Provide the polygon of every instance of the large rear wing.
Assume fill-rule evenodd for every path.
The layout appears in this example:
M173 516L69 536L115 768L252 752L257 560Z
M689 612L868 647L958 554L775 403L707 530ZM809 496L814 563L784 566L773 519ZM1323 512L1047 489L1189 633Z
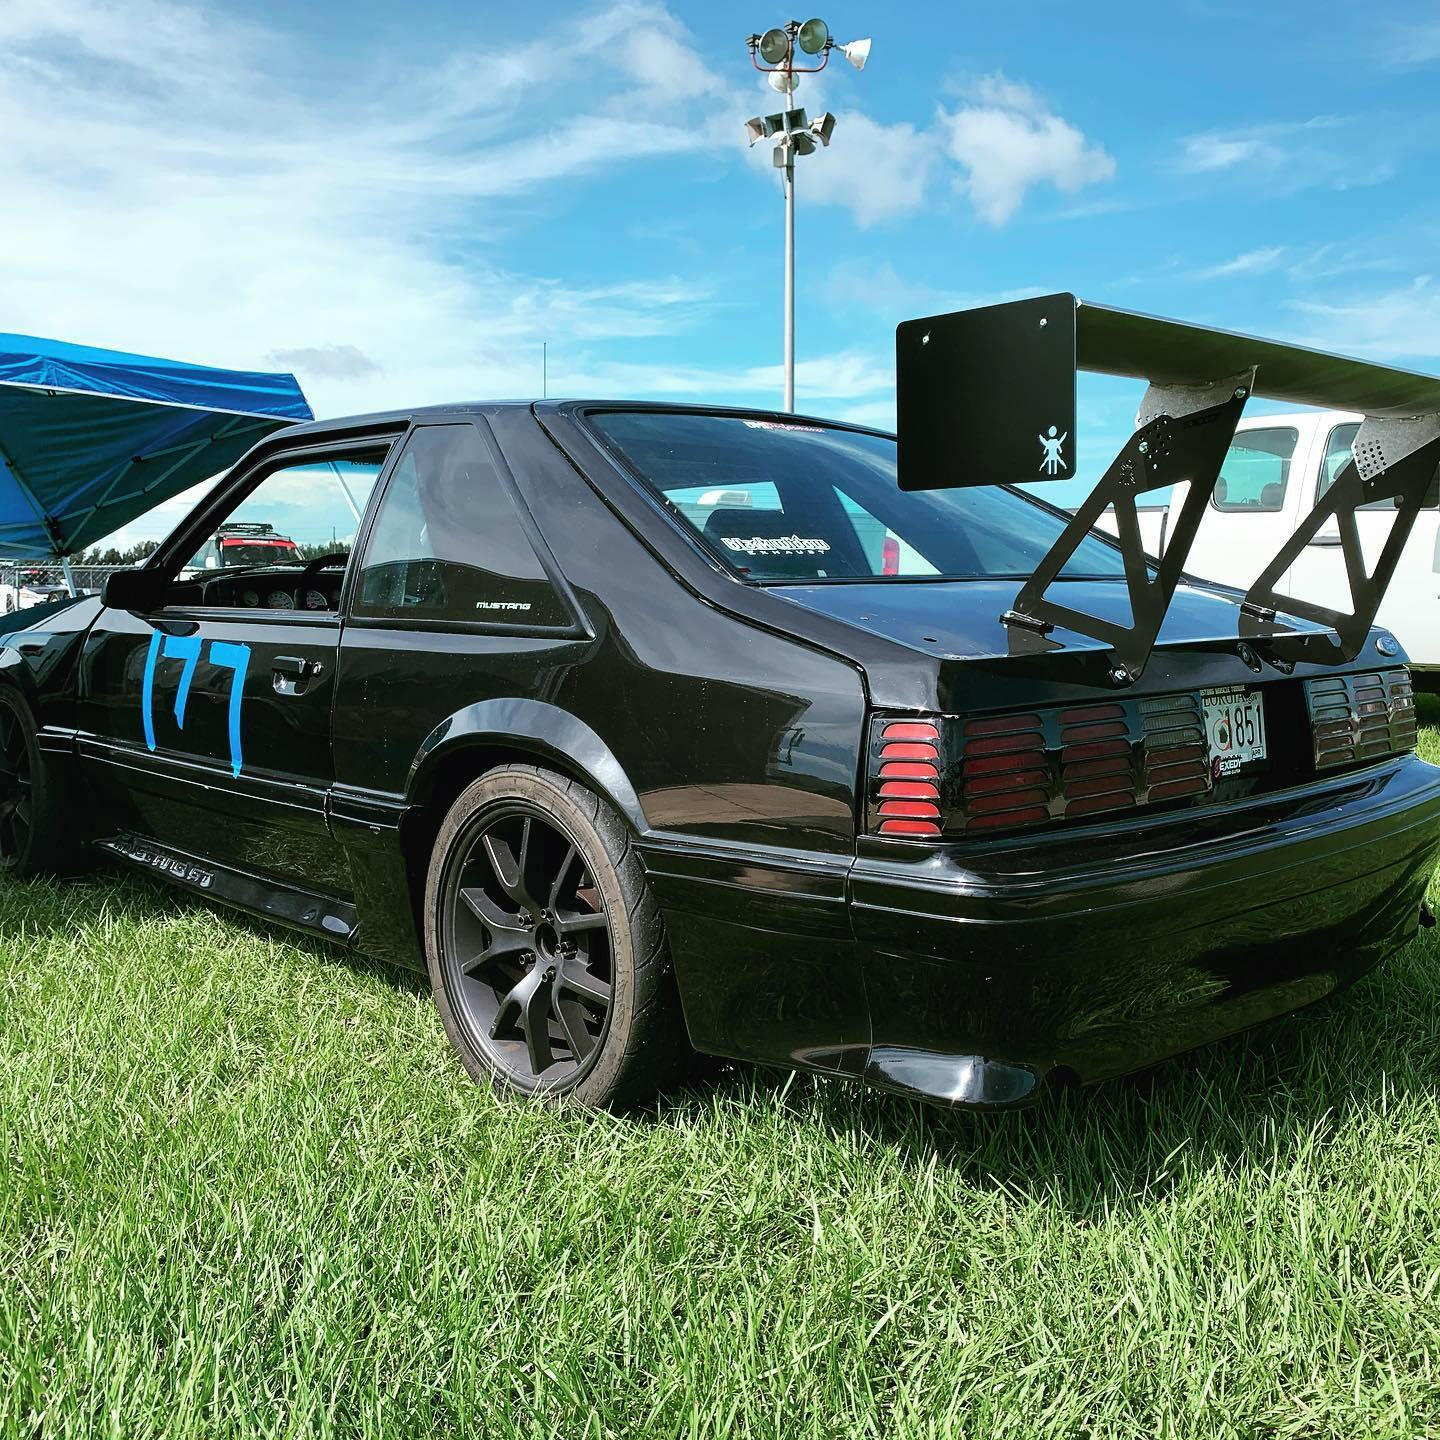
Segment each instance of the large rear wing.
M1246 402L1253 393L1288 402L1358 411L1365 417L1348 464L1248 590L1241 610L1241 631L1310 658L1348 660L1360 652L1440 458L1440 378L1300 347L1081 302L1066 293L903 322L897 329L898 484L906 490L1070 478L1074 474L1077 374L1082 370L1147 380L1134 433L1004 615L1017 649L1032 648L1059 625L1110 646L1112 679L1125 685L1141 674L1160 629ZM1052 601L1046 592L1107 507L1114 510L1132 612L1130 627ZM1275 587L1331 516L1338 526L1349 585L1349 609L1278 594ZM1181 483L1188 487L1160 557L1145 556L1135 501L1146 494ZM1393 524L1373 569L1366 566L1355 521L1356 508L1388 499L1395 504ZM1276 617L1280 608L1333 630L1327 655Z

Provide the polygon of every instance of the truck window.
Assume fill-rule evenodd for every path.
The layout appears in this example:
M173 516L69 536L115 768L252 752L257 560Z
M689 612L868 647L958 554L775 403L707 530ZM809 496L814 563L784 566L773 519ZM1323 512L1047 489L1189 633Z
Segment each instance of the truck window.
M1351 459L1353 444L1360 427L1357 421L1334 426L1328 438L1316 496L1318 501L1334 483L1340 472ZM1424 508L1432 509L1440 508L1440 467L1424 499ZM1359 508L1365 510L1385 510L1394 508L1394 501L1386 499L1372 502Z
M1291 464L1298 439L1298 431L1290 426L1248 430L1238 433L1228 450L1211 501L1217 511L1244 513L1271 513L1283 510L1289 480Z

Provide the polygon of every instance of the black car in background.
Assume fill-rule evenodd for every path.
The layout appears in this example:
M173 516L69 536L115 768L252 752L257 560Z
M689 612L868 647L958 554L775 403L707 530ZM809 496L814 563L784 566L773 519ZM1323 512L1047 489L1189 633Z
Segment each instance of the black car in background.
M1440 772L1417 759L1411 689L1397 646L1379 631L1346 666L1291 663L1237 637L1235 592L1191 580L1179 588L1144 676L1117 692L1101 644L1067 633L1063 648L1016 654L1001 619L1067 519L1023 492L997 487L901 492L891 436L787 415L575 402L454 407L299 425L258 444L142 569L113 576L105 594L10 619L0 640L0 855L16 877L111 855L220 901L428 972L448 1032L472 1076L601 1105L644 1099L681 1072L693 1050L847 1076L941 1102L999 1106L1033 1099L1047 1080L1111 1077L1316 1000L1412 938L1440 838ZM248 514L304 545L341 536L316 559L189 573L185 563L207 539ZM1125 606L1121 552L1098 535L1080 545L1057 585L1093 611Z

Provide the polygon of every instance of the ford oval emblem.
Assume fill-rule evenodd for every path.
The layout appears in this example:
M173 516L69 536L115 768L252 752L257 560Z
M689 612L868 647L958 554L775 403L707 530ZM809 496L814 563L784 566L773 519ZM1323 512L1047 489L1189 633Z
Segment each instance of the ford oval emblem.
M1392 635L1383 632L1377 636L1376 647L1379 654L1388 657L1393 657L1399 654L1400 648L1398 643Z

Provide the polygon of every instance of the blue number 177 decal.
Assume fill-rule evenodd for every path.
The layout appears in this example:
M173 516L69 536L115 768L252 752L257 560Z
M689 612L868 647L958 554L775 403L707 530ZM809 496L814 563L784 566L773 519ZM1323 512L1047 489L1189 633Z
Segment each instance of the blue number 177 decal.
M145 742L150 751L156 750L153 707L156 664L163 658L183 661L174 700L174 713L177 727L183 730L188 699L195 671L201 658L203 642L199 635L179 636L153 631L145 662L142 691L142 719ZM232 671L228 710L228 733L232 775L238 778L243 768L240 727L244 683L251 653L247 645L216 640L210 642L209 660L212 665Z

